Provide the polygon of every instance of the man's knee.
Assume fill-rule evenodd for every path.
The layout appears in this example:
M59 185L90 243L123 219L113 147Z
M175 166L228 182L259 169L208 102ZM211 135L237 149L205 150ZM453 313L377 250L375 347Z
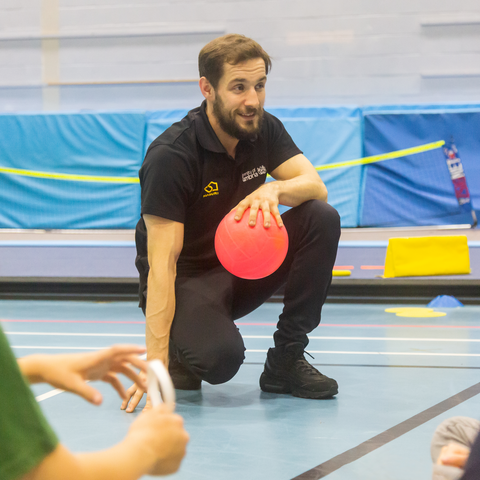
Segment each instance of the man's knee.
M312 224L318 226L323 229L328 229L334 231L340 231L340 217L336 209L327 203L319 200L313 200L309 202L306 202L310 212Z
M207 349L203 349L201 357L196 361L191 363L190 367L199 378L211 384L219 384L227 382L235 376L243 362L245 357L245 348L242 340L241 344L229 345L224 343L213 345Z
M340 217L336 209L324 201L316 200L310 200L291 210L294 217L294 223L301 227L304 232L319 238L324 241L338 242L341 230L340 223Z

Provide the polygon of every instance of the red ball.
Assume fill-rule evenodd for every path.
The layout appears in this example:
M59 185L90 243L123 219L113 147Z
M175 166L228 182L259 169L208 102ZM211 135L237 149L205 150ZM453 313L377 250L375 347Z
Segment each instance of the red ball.
M279 228L273 214L270 228L263 227L263 212L259 209L256 226L252 227L248 225L250 209L246 209L241 220L237 222L234 218L235 210L226 215L217 228L215 239L215 247L218 259L229 272L241 278L248 279L258 279L266 277L276 271L285 259L288 249L288 236L285 226Z

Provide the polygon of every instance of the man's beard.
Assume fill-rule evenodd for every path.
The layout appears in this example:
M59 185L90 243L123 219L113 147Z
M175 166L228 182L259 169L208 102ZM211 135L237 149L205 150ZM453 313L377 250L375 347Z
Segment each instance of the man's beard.
M246 107L246 111L241 113L249 114L254 113L256 114L252 122L252 128L247 129L241 126L237 121L237 115L236 111L228 112L225 110L224 105L220 97L218 95L213 103L213 112L222 130L230 136L239 140L255 140L259 133L263 122L263 107L258 108ZM253 124L256 118L257 124L255 128Z

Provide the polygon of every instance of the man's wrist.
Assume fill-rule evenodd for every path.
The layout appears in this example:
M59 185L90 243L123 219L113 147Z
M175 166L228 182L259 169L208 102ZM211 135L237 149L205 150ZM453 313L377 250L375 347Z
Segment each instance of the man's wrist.
M157 360L157 359L161 361L164 365L168 366L169 354L168 348L163 350L150 350L147 345L147 361Z
M169 332L159 337L154 336L147 322L146 340L147 352L147 361L157 359L161 360L165 365L168 365L170 334L169 336Z

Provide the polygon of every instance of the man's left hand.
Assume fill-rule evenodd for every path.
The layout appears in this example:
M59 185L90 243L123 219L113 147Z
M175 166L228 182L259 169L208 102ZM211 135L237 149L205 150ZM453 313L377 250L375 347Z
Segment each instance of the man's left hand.
M279 191L277 182L270 182L263 185L243 199L233 210L236 210L235 219L236 221L240 221L245 211L250 208L248 224L252 227L256 225L258 210L262 210L264 220L263 224L265 228L270 228L272 221L272 215L280 228L284 225L278 207L279 202L278 193Z

